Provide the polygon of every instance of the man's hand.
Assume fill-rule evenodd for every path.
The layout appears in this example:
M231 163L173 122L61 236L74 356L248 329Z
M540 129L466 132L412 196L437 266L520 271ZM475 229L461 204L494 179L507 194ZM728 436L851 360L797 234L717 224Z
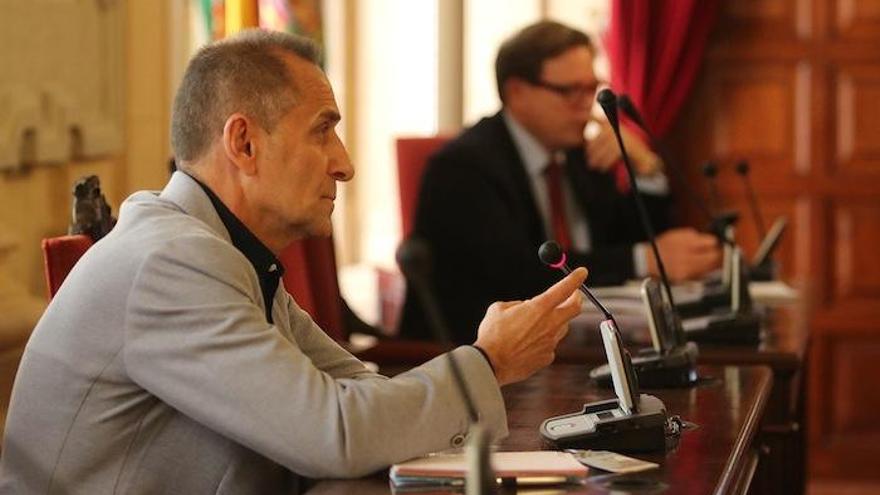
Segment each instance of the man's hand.
M590 168L605 172L621 160L622 156L618 143L610 124L606 120L598 121L600 128L600 132L596 137L586 142L585 151ZM622 138L637 174L643 176L650 176L662 170L662 162L641 139L628 130L625 126L621 126Z
M496 378L501 386L526 379L537 371L553 362L558 342L567 334L569 321L581 312L581 296L577 290L586 278L587 270L579 267L559 282L535 297L526 301L500 302L492 303L479 327L476 345L486 352L495 370Z
M691 228L678 228L669 230L657 237L657 244L669 278L671 282L675 283L702 277L719 266L722 256L718 241L715 236L699 232ZM650 275L659 276L659 271L652 251L647 252L647 268Z

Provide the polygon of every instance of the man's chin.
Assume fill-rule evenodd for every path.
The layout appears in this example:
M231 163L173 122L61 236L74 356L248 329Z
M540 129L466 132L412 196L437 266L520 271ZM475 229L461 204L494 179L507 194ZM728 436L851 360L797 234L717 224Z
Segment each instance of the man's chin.
M315 224L310 226L307 233L308 237L330 237L333 233L332 222L328 218L324 221L318 222Z

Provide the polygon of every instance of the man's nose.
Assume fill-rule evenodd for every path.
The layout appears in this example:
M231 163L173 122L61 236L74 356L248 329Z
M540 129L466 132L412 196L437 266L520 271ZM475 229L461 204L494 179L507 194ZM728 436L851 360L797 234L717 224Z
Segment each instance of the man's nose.
M343 182L351 180L354 176L355 170L348 153L340 139L334 134L335 143L330 158L330 173L335 180Z

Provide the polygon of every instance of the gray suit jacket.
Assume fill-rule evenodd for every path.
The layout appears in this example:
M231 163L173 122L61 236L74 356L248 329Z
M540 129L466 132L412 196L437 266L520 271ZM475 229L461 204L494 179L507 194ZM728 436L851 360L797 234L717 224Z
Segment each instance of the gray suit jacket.
M0 462L0 493L183 493L277 493L296 488L302 477L350 477L366 474L399 461L459 443L468 426L466 410L458 396L445 356L391 379L375 374L327 337L281 286L271 302L275 325L268 324L256 271L236 248L206 195L191 178L177 172L162 193L138 192L122 204L118 225L79 261L42 317L29 342L15 382ZM505 410L499 388L485 359L472 347L454 349L471 388L483 421L498 439L507 434Z

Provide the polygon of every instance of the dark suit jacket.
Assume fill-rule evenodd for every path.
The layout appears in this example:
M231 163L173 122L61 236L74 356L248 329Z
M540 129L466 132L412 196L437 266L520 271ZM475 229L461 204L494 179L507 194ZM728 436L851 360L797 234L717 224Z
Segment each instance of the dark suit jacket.
M547 239L526 171L502 115L498 114L482 120L449 143L430 159L422 180L413 235L427 240L433 251L433 281L443 314L456 342L472 342L488 305L497 300L520 300L532 297L559 279L561 274L542 265L537 256L538 247ZM569 265L589 267L588 285L612 285L634 276L632 245L644 239L632 197L618 193L612 175L589 170L582 149L567 152L566 177L573 184L578 204L588 221L592 248L588 253L569 253ZM431 335L420 304L414 294L408 291L401 326L401 335L409 338L430 339Z

